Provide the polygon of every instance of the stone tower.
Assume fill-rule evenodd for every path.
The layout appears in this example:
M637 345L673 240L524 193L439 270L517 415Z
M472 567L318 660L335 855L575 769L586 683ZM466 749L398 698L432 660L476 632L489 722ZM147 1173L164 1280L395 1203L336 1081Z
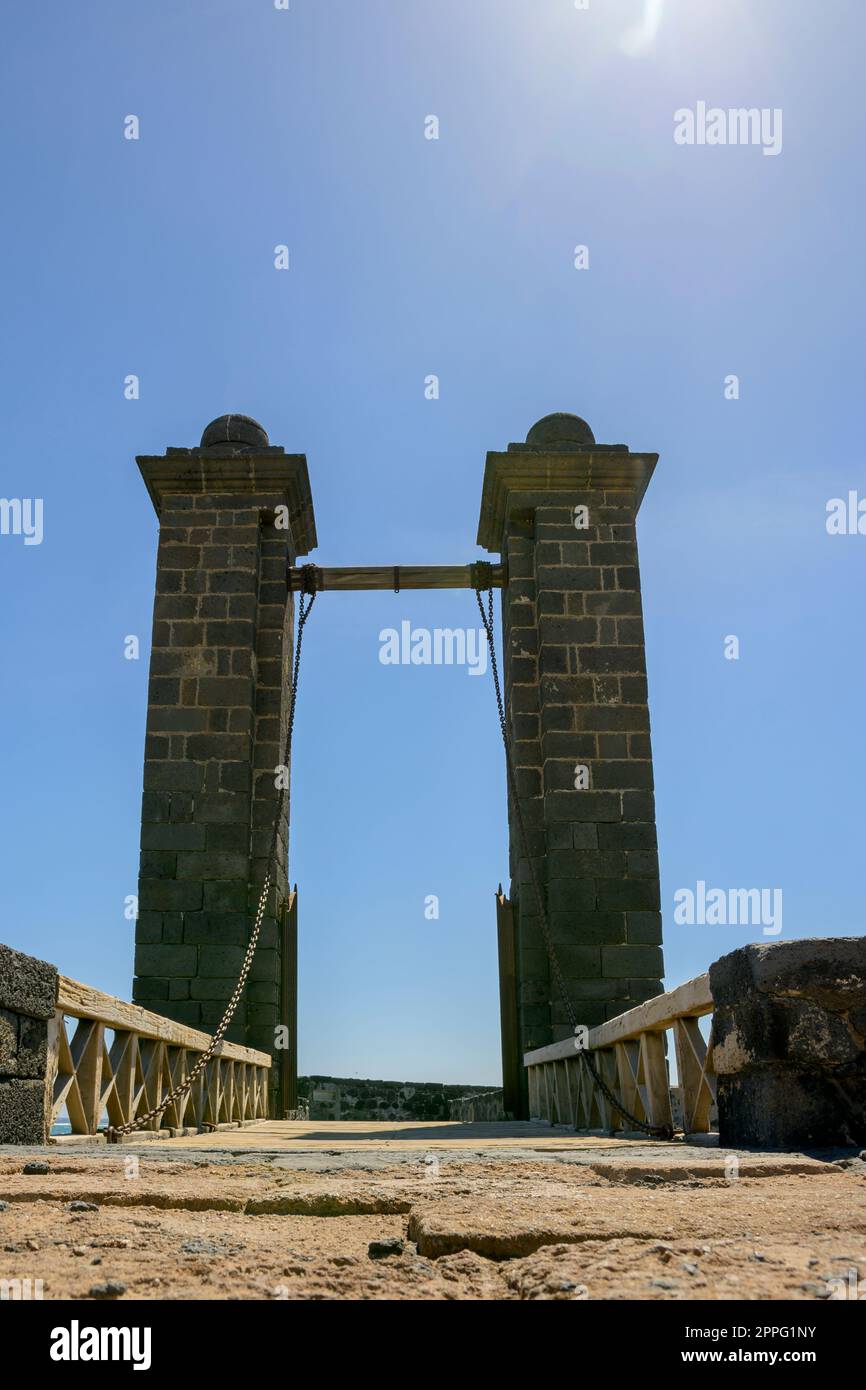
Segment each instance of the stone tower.
M286 567L317 545L306 458L271 445L263 428L248 417L229 414L207 425L198 448L169 448L163 456L140 456L137 461L160 522L145 752L139 895L133 999L139 1004L210 1033L219 1022L242 965L256 895L263 877L277 799L274 770L281 762L286 727L293 634L293 603L287 592ZM295 1020L283 1017L286 995L281 948L287 899L287 821L280 830L276 883L247 989L227 1037L273 1053L276 1025L289 1024L290 1046L279 1062L296 1067Z
M659 881L643 623L635 519L658 455L633 453L624 445L597 445L590 427L576 415L553 414L533 425L524 443L487 456L477 543L500 556L508 574L503 594L504 673L518 793L547 905L550 927L571 1000L581 1023L591 1027L660 992L663 971ZM511 900L515 923L515 1006L519 1054L565 1037L571 1031L564 1007L555 994L514 809L509 806Z

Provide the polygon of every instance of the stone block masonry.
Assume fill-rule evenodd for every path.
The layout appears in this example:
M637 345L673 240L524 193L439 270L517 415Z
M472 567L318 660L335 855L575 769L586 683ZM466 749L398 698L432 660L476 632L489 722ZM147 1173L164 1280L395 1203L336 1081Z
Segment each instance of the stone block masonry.
M47 1069L49 1030L54 1018L58 979L56 967L0 944L0 1144L41 1144L47 1142L50 1106L47 1090Z
M500 552L508 576L503 595L504 676L518 796L546 905L552 939L578 1021L591 1028L660 992L663 971L659 883L644 639L635 519L657 456L630 453L625 446L597 446L587 424L574 415L552 415L534 425L525 443L487 457L478 542L489 551ZM509 805L511 897L516 909L519 1049L521 1053L565 1037L572 1030L564 1004L555 991L514 805Z
M228 416L206 427L199 449L169 449L165 455L137 460L160 520L146 734L134 1002L209 1033L219 1024L242 964L258 891L264 876L278 796L274 772L282 760L287 724L294 609L286 585L286 567L317 544L305 458L271 446L262 427L244 417ZM276 1025L289 1024L291 1057L295 1057L294 1020L280 1018L280 930L287 894L287 818L279 828L277 875L250 980L227 1036L232 1040L273 1053Z
M468 1099L470 1093L489 1094L491 1088L427 1082L407 1082L351 1078L336 1078L316 1075L298 1078L298 1099L307 1107L310 1119L354 1121L438 1121L459 1117L450 1111L457 1098Z
M720 1142L724 1145L756 1144L770 1148L820 1148L841 1145L866 1145L866 938L822 938L748 945L732 952L710 966L709 976L714 1005L714 1066L717 1073Z

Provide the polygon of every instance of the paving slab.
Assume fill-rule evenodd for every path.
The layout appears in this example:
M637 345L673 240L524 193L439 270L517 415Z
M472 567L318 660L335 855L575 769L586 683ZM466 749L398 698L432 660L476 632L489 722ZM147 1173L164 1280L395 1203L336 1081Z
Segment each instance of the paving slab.
M426 1299L819 1298L846 1296L866 1278L866 1163L852 1150L822 1154L726 1153L711 1144L661 1143L576 1135L531 1125L352 1125L331 1123L275 1124L135 1146L57 1144L36 1149L0 1148L0 1280L42 1279L45 1298L88 1298L107 1281L123 1288L118 1298Z

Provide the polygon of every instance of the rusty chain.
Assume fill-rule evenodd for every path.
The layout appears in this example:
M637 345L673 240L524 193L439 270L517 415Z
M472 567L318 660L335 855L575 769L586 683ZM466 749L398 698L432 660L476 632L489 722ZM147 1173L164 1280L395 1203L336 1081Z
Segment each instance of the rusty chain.
M516 782L504 702L500 682L494 640L494 595L492 586L488 590L488 607L485 613L481 587L474 589L487 639L501 731L504 747L508 787L513 807L524 859L528 868L540 924L556 988L563 1003L572 1030L576 1034L578 1026L577 1017L562 972L550 930L544 897L533 858L530 852L528 835ZM588 1052L576 1047L576 1052L588 1069L597 1087L620 1116L636 1129L654 1137L671 1139L674 1133L669 1126L654 1125L641 1119L625 1108L602 1077Z

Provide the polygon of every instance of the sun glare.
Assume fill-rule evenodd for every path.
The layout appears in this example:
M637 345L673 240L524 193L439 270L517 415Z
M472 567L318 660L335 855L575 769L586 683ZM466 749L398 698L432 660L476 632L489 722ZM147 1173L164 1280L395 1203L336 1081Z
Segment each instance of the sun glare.
M627 30L620 41L620 47L628 56L637 57L651 49L659 29L664 7L664 0L645 0L643 17L641 21Z

